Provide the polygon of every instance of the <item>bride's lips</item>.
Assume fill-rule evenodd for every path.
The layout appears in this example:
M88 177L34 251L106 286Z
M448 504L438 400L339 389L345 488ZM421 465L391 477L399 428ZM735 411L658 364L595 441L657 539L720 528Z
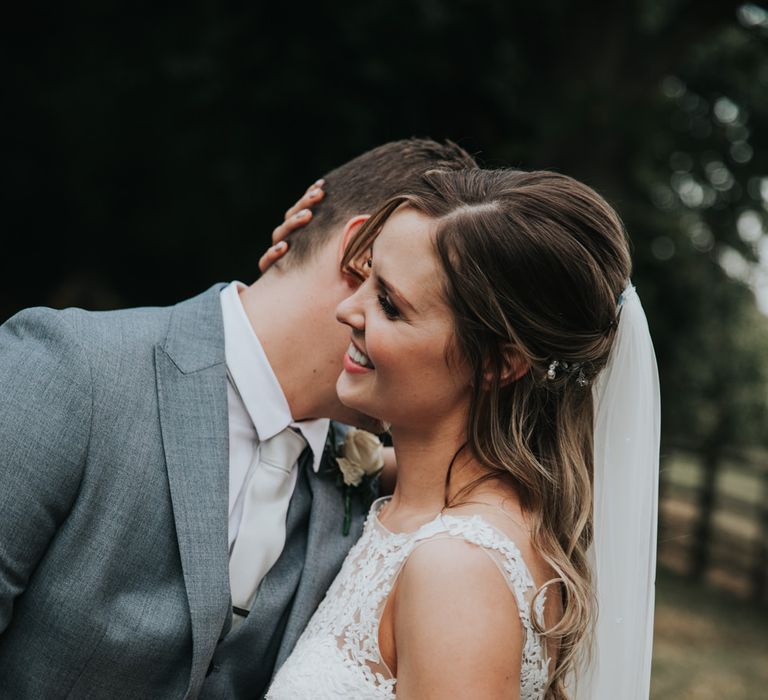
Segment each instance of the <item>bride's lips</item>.
M349 347L343 358L343 366L345 371L354 374L361 374L373 371L374 369L370 360L352 341ZM362 364L363 361L367 364Z

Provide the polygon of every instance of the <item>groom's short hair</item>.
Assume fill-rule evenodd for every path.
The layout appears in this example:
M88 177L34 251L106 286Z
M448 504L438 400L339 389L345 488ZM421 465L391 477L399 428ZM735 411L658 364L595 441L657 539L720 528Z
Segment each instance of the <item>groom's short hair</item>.
M323 247L347 220L357 214L371 214L388 199L402 192L406 192L418 186L424 173L434 168L459 170L477 168L477 163L467 151L448 139L443 144L430 139L411 138L387 143L368 151L325 174L325 198L314 208L312 221L288 238L289 249L280 262L284 268L298 267L311 259L316 251Z

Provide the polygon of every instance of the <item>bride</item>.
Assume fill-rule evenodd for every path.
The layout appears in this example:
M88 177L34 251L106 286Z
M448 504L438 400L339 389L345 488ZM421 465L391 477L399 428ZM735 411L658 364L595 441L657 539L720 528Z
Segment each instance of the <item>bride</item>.
M423 190L393 198L366 223L348 249L344 263L362 272L363 285L337 308L337 318L350 327L351 343L337 387L342 402L389 423L399 470L394 495L374 502L363 534L266 696L273 700L491 698L610 700L648 698L652 625L658 454L658 388L655 362L642 307L629 281L631 266L627 240L617 215L597 193L569 177L549 172L475 171L428 173Z

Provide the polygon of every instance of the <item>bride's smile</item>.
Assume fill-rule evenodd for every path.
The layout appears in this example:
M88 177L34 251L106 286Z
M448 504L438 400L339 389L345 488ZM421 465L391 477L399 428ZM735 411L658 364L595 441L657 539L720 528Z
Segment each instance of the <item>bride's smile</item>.
M351 373L360 373L364 371L368 371L374 369L374 368L368 357L352 342L351 342L344 359L344 368Z

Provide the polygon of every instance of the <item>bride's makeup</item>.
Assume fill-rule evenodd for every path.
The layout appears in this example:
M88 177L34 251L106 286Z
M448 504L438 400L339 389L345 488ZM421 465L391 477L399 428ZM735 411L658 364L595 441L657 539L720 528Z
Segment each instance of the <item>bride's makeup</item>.
M356 409L395 424L413 425L455 412L466 402L469 377L447 362L445 349L454 332L452 312L442 296L440 263L435 252L432 239L435 222L425 215L407 209L393 214L374 241L364 266L368 278L337 309L337 319L351 328L351 343L343 359L343 370L337 383L337 391L342 402Z

